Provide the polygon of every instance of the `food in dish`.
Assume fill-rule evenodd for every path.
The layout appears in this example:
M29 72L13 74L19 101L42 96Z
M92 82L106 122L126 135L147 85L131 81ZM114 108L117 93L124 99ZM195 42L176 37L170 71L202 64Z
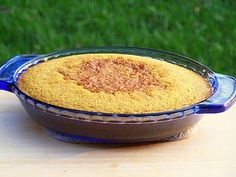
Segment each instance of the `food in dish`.
M32 66L25 72L21 76L18 82L19 89L28 95L38 100L54 105L66 108L89 111L109 113L145 113L169 111L182 108L197 103L206 99L212 94L212 89L209 83L203 77L192 71L183 67L163 61L148 57L133 55L105 53L103 54L82 54L63 57L51 60Z

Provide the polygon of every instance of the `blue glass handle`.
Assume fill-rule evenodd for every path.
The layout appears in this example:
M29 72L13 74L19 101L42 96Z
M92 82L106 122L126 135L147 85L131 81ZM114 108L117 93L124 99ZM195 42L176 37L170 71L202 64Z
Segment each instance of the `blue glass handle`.
M225 75L219 74L215 74L218 82L218 88L215 92L210 98L205 101L200 103L197 105L198 107L197 113L218 113L226 111L227 109L231 107L236 100L236 79L233 77Z
M40 55L29 54L31 55L21 55L15 56L15 57L11 59L2 66L0 68L0 90L12 91L11 89L12 81L12 77L17 68L19 68L23 64L39 56Z

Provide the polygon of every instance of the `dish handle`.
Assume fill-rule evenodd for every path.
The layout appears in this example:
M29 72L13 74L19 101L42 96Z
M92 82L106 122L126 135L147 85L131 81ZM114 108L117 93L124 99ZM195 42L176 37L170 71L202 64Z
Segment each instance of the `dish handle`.
M229 108L233 105L236 100L236 79L233 77L225 75L219 74L215 74L218 82L218 87L214 94L208 99L205 101L198 104L197 107L198 108L196 112L200 114L205 113L218 113L226 111Z
M7 91L12 92L11 86L12 84L13 79L12 77L15 71L21 66L25 63L36 58L37 57L41 56L40 55L30 54L28 55L19 55L14 57L8 61L3 65L0 68L0 90L4 90Z

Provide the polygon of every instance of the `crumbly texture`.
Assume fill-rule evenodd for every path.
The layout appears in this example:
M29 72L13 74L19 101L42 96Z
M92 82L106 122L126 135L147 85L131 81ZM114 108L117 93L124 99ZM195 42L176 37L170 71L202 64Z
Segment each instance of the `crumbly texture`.
M154 76L149 68L144 64L125 60L122 58L114 58L110 59L97 59L81 63L78 67L73 69L69 68L60 68L59 71L62 74L66 80L74 80L77 84L82 86L92 92L104 92L113 94L119 91L124 92L131 92L136 90L143 91L147 90L151 86L159 86L158 80Z
M163 61L157 60L152 58L133 55L117 54L81 54L55 59L38 64L28 69L20 78L18 82L19 89L30 96L41 101L55 105L67 108L91 111L111 113L144 113L168 111L185 107L206 99L213 93L210 85L204 78L192 71L176 65Z

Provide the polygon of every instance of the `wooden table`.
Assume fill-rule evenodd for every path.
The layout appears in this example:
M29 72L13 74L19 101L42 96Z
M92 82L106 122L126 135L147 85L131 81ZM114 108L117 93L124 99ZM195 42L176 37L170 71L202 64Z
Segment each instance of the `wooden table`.
M200 122L198 131L192 137L188 139L176 142L132 145L100 145L78 144L70 144L57 141L50 138L39 125L32 121L23 109L16 97L12 94L0 90L0 177L16 176L29 177L44 177L53 176L57 177L64 176L92 176L105 177L126 176L133 177L144 176L187 177L198 176L202 177L209 176L236 177L236 105L226 112L221 114L207 115Z

